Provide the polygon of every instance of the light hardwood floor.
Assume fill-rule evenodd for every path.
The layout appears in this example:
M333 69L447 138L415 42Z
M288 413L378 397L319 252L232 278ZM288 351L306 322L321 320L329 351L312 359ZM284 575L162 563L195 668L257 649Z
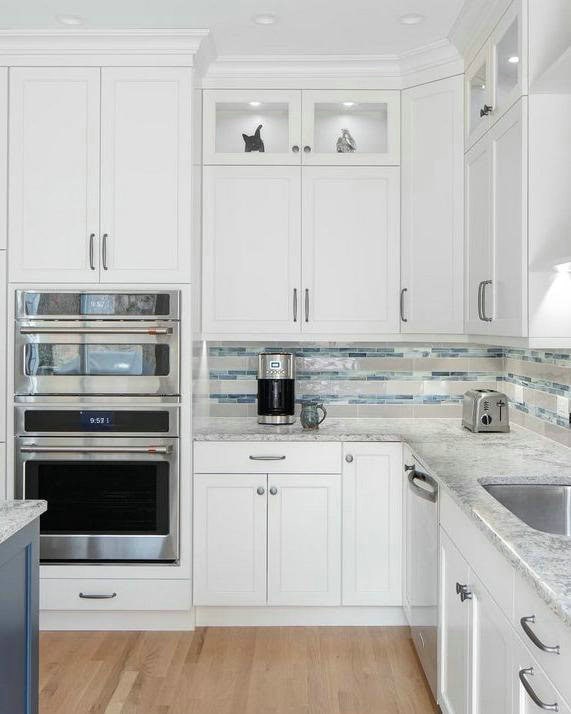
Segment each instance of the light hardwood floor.
M433 714L435 710L407 632L404 628L202 628L192 632L42 632L40 643L40 714L420 714Z

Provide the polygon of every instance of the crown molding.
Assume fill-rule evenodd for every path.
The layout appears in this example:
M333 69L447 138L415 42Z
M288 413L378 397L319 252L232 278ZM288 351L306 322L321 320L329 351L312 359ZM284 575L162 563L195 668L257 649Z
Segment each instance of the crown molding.
M484 43L491 30L496 24L509 6L512 0L465 0L463 5L447 37L465 59L467 64Z
M429 71L446 76L463 72L463 63L456 49L445 39L401 54L369 55L221 55L210 65L203 81L204 88L230 88L242 86L269 87L275 86L296 88L315 87L325 88L329 86L342 87L345 82L351 82L352 87L399 89L410 84L418 73Z
M126 30L56 29L54 30L0 30L0 56L12 55L30 56L107 54L120 55L193 55L197 53L202 43L211 34L205 29L188 30L168 29L160 30L148 29Z

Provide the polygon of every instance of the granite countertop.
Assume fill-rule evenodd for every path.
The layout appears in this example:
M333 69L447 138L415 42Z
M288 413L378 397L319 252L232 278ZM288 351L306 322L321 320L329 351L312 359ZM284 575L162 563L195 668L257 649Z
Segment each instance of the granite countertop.
M255 418L198 418L194 426L194 441L403 441L409 444L415 454L455 501L533 587L541 598L571 627L571 538L543 533L528 526L505 508L482 487L481 482L534 482L571 484L571 449L516 425L507 434L474 434L462 428L458 419L382 419L368 418L328 419L317 432L304 432L298 423L285 427L258 425Z
M0 544L1 544L22 529L40 515L47 510L47 503L43 500L15 500L13 501L0 501Z

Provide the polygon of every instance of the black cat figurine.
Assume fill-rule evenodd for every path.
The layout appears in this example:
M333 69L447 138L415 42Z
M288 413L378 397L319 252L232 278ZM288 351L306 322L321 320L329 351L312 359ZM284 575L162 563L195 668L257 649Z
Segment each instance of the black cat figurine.
M245 142L245 152L265 152L264 142L262 140L260 132L263 125L259 125L256 130L253 136L249 136L245 134L242 134L243 138Z

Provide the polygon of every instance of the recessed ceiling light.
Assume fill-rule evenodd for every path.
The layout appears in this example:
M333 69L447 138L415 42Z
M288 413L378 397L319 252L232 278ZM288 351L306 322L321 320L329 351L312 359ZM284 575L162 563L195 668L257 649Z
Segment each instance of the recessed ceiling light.
M259 107L261 104L261 102L257 101L250 101L249 104L252 107Z
M253 19L254 23L261 25L270 25L275 23L277 19L274 13L262 13L261 14L255 15Z
M350 108L354 107L356 103L351 101L346 101L342 103L344 107L349 108Z
M84 22L82 18L78 16L74 15L59 15L55 17L59 24L67 26L81 26Z
M425 18L425 16L419 13L409 13L401 16L399 20L401 24L409 25L413 25L421 23Z
M509 63L515 64L519 63L519 57L514 55L509 57L508 60Z

